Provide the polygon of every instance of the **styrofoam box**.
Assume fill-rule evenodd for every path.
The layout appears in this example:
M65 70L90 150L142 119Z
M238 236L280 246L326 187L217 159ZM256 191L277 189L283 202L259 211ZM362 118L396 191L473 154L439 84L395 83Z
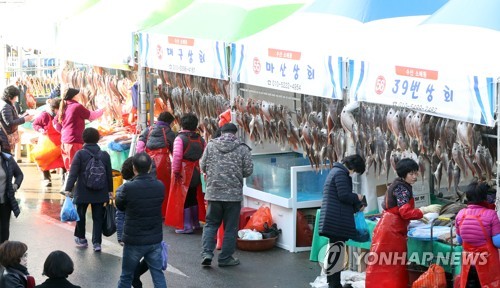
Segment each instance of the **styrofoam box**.
M383 211L382 205L385 199L385 195L377 197L377 200L379 213L382 213Z

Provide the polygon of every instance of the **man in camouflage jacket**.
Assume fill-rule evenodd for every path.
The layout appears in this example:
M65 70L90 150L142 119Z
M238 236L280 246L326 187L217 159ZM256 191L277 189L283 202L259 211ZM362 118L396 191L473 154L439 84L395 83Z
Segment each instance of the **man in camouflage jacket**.
M239 217L243 195L243 179L251 175L253 171L253 164L251 154L251 149L245 144L240 142L236 136L237 128L234 124L228 123L221 127L221 136L209 141L200 162L201 171L206 174L206 191L205 198L208 202L208 206L206 218L206 224L203 229L202 242L203 251L202 254L202 266L210 266L214 255L213 252L216 245L215 237L218 229L222 221L225 227L222 249L218 257L218 263L219 267L233 266L240 263L238 259L232 256L236 247L236 240L239 224Z

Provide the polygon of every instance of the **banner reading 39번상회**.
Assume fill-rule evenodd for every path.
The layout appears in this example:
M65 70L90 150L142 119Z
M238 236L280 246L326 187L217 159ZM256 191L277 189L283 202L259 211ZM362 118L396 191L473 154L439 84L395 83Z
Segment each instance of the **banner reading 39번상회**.
M356 82L351 83L350 98L361 101L408 108L441 117L493 127L495 123L494 115L496 104L496 85L493 77L485 75L477 75L457 73L452 69L427 69L423 67L410 67L386 64L381 62L351 61L350 66L351 74L355 75Z

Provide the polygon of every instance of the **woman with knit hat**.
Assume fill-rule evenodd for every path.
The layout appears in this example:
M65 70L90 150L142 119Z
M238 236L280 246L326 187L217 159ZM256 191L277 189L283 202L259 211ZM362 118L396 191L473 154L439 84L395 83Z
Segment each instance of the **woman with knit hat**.
M104 113L104 109L99 109L95 111L90 111L78 102L82 94L82 92L78 89L65 87L61 92L62 98L58 115L54 120L54 126L61 134L61 145L62 155L65 167L69 171L72 160L77 151L82 149L84 142L82 136L85 126L85 120L92 121L100 117Z

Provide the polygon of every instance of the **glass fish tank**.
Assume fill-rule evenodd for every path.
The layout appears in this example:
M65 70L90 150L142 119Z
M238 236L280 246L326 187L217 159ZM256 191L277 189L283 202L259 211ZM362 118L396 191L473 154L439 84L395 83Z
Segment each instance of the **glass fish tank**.
M308 159L303 157L302 154L292 152L292 153L253 155L254 170L253 174L246 179L246 186L250 188L274 195L275 196L286 198L295 198L297 202L312 201L322 200L323 186L330 169L324 169L317 171L311 167Z

